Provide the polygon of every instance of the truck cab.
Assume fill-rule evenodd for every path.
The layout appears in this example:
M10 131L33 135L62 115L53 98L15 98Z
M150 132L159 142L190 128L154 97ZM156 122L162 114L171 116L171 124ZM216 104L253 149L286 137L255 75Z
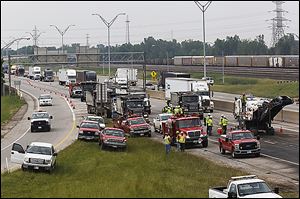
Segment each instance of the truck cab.
M53 82L54 81L54 77L53 72L51 69L47 68L43 71L41 78L41 81L49 82Z
M278 196L279 189L275 188L273 192L269 186L268 186L264 180L258 179L256 175L249 175L247 176L243 176L231 177L231 180L229 180L227 187L222 187L210 188L209 191L209 198L282 198L279 194Z
M185 115L194 114L198 114L201 120L202 118L203 120L203 112L202 107L199 106L199 97L196 93L192 92L171 92L171 103L173 107L178 106L178 105L182 108L183 112Z
M162 127L163 133L164 134L168 132L172 139L171 144L175 144L176 140L176 131L183 132L186 136L186 145L195 146L199 146L199 145L205 148L208 146L208 137L206 132L204 131L200 118L196 116L172 116L164 123L162 123Z
M227 150L231 153L232 157L235 158L239 155L251 155L260 156L260 144L259 140L260 138L258 135L257 140L250 131L246 130L235 130L230 132L229 132L225 135L221 135L219 139L218 138L220 152L224 155Z
M137 116L131 116L126 119L123 117L117 118L119 119L114 120L114 127L117 128L123 129L126 135L128 135L132 137L134 137L138 135L141 136L145 136L151 137L151 126L147 123L143 117Z

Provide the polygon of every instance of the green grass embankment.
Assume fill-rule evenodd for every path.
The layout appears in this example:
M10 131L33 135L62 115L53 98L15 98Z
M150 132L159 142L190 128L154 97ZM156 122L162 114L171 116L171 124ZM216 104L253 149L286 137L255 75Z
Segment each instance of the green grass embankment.
M225 185L231 176L246 175L242 171L215 164L208 160L184 153L172 151L169 157L166 157L163 144L152 141L148 138L129 138L128 143L129 146L126 152L105 151L101 151L97 143L91 142L77 141L59 153L57 161L57 167L52 174L41 172L24 172L19 170L9 174L3 174L1 177L1 197L77 197L132 197L136 198L145 197L208 197L208 188L221 185ZM292 196L296 196L298 193L285 193L285 195Z
M16 95L13 95L9 96L1 96L1 125L5 123L12 118L14 114L18 111L20 107L25 104L25 101L18 96Z

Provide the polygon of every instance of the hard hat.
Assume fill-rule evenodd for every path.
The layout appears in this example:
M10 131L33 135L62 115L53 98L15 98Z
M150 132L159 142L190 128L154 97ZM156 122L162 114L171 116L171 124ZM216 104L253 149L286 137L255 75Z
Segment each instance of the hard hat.
M211 114L209 117L212 118Z
M226 116L223 116L223 118L226 118Z
M224 117L223 113L221 116L222 117Z
M210 112L209 114L208 112L208 116L211 116Z

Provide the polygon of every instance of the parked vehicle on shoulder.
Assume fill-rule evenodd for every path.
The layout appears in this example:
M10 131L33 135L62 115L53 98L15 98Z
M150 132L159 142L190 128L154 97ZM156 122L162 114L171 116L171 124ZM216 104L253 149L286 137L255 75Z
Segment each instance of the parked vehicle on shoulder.
M173 114L169 113L160 113L162 114L158 114L153 120L154 131L158 131L158 132L162 133L162 123L166 122Z
M247 130L236 130L229 132L225 135L221 135L219 139L218 138L220 152L224 155L227 150L231 153L232 157L235 158L239 155L251 155L260 156L260 152L261 150L259 141L260 137L255 138L251 131Z
M54 148L52 144L48 143L40 142L32 142L31 144L27 146L26 150L19 144L14 142L12 147L11 154L11 162L19 164L21 164L22 170L30 169L39 170L41 169L46 170L50 172L55 168L56 162L57 153Z
M137 135L142 136L148 135L146 136L151 137L151 126L147 123L143 117L139 116L135 117L136 116L133 116L126 119L123 119L122 117L116 120L114 120L114 127L119 128L124 130L125 134L126 134L132 137L139 136Z
M155 85L153 83L149 82L147 82L145 86L146 86L146 89L153 90L155 90Z
M227 187L222 187L210 188L209 191L209 198L283 198L278 194L280 189L276 188L275 187L274 191L268 186L264 180L258 179L256 175L250 175L246 176L243 176L231 177L231 180L229 180Z
M81 125L77 125L77 128L79 128L78 135L78 139L93 140L94 140L98 141L101 128L98 122L96 121L90 121L84 120L79 124Z
M105 128L105 122L103 118L104 117L99 116L89 115L87 116L86 117L85 115L84 120L89 121L94 121L98 122L99 126L103 129Z
M101 147L101 149L105 149L103 148L108 147L117 148L126 149L127 145L127 139L123 130L122 129L106 127L103 131L101 131L99 138L99 144Z
M53 99L50 94L41 94L38 99L39 100L39 104L40 106L44 106L48 105L50 106L54 105L52 103L52 99Z
M50 116L48 112L40 110L38 111L33 113L32 116L33 117L28 117L28 120L31 120L31 132L38 131L50 131L51 129L51 119L53 119L53 116Z

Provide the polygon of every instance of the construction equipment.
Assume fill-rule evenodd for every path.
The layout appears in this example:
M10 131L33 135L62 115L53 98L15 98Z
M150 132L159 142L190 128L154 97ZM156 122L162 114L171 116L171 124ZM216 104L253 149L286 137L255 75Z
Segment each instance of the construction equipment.
M234 105L234 112L233 112L235 119L237 119L239 123L238 127L241 129L246 129L252 131L255 135L260 131L265 131L267 134L274 135L274 129L271 125L271 122L274 118L284 107L288 105L293 104L293 100L287 96L279 96L271 100L266 99L262 98L258 98L251 96L246 96L247 100L243 111L242 103L240 98L235 98Z

